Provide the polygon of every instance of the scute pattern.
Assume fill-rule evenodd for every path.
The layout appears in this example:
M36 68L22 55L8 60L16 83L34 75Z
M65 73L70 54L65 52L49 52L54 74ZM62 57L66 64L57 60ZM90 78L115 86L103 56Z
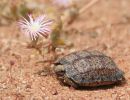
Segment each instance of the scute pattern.
M67 55L64 57L59 59L54 63L58 64L56 63L65 64L71 64L74 60L78 59L77 54L76 56L73 52L72 54Z
M113 60L109 57L103 54L98 51L92 51L82 50L84 51L75 52L63 57L63 58L59 60L59 63L64 65L65 71L65 75L74 82L80 86L85 86L94 85L98 84L99 85L104 82L104 84L108 83L108 82L112 83L123 79L123 75L124 73L120 70L117 67Z

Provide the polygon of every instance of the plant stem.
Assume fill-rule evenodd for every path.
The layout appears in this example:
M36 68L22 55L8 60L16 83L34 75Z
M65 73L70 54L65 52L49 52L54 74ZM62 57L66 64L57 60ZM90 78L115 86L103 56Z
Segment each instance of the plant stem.
M79 10L79 15L85 11L87 10L85 9L88 9L98 2L100 0L92 0L92 1Z

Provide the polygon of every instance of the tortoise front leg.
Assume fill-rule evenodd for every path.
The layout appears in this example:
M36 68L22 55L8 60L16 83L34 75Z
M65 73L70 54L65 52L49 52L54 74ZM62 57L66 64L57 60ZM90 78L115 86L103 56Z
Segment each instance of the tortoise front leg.
M71 86L71 87L78 88L79 87L78 84L77 84L74 82L69 78L65 75L64 76L64 83L65 83Z

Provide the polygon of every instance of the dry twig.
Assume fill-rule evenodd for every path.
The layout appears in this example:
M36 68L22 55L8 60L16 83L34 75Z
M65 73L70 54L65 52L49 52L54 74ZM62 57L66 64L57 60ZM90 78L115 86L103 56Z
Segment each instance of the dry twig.
M100 0L92 0L91 2L86 5L82 8L80 9L79 14L83 13L85 10L90 8Z

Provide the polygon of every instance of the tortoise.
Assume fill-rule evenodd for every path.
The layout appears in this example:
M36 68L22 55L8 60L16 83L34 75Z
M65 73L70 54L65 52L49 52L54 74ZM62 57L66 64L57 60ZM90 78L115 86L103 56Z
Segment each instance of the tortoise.
M79 51L71 53L63 57L58 59L54 64L54 70L59 80L60 78L61 82L71 86L75 88L87 86L85 87L92 87L105 85L109 85L121 82L125 79L123 75L124 75L124 72L120 70L112 59L113 58L109 57L102 53L96 50L91 51L85 50L81 50L83 51Z

